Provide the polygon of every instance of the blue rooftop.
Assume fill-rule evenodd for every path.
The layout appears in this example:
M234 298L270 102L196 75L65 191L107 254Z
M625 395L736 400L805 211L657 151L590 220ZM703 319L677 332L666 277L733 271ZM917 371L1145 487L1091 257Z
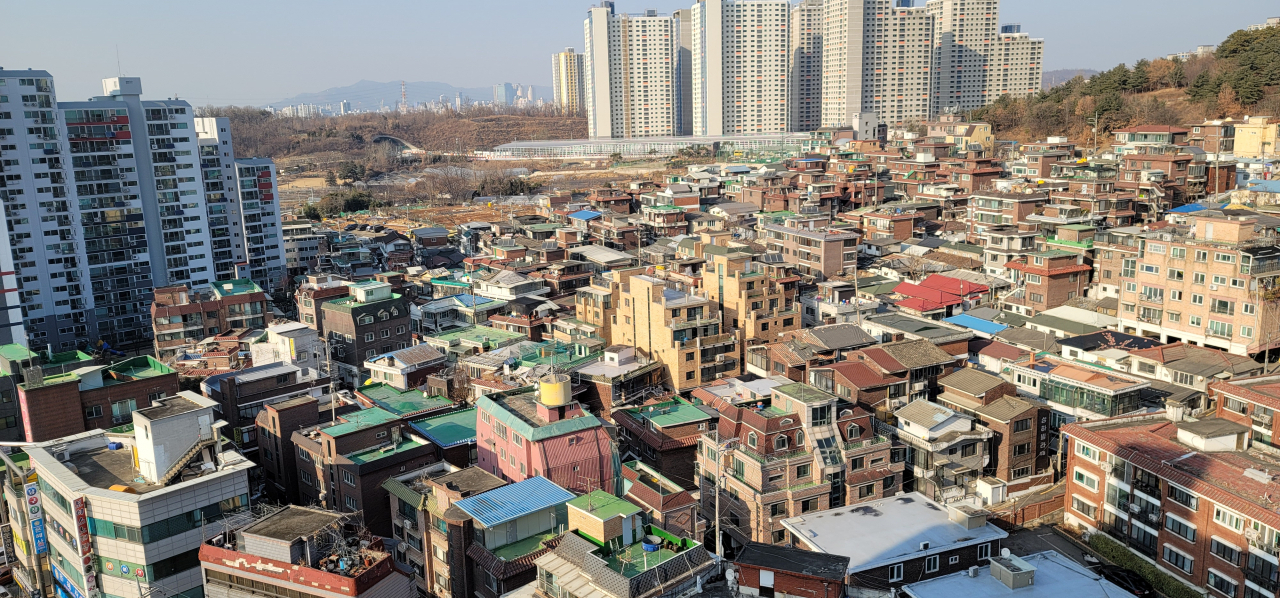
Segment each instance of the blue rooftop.
M1254 179L1244 182L1245 189L1249 191L1272 193L1280 193L1280 179L1264 180Z
M579 220L589 220L600 217L602 213L589 210L582 210L568 215L569 218Z
M453 299L459 302L466 307L475 307L476 305L488 303L494 301L493 299L475 296L470 294L459 294L449 296L450 299Z
M1188 204L1168 210L1169 213L1185 214L1192 213L1208 209L1207 206L1200 204Z
M528 479L454 502L453 504L472 517L485 527L490 528L532 513L568 502L574 495L547 479L539 476Z
M988 334L996 334L1008 328L1008 326L1003 324L997 323L966 314L961 314L944 319L946 322Z

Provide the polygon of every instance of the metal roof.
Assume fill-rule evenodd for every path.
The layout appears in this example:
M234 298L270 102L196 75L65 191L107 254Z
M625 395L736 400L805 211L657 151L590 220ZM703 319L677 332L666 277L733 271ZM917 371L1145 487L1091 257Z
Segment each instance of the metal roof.
M485 527L490 528L532 513L568 502L575 496L544 477L538 476L460 500L453 504L473 518Z
M599 212L588 210L582 210L568 215L569 218L581 220L589 220L600 217L602 214Z
M989 321L967 314L961 314L944 319L946 322L988 334L996 334L1008 328L1006 325Z

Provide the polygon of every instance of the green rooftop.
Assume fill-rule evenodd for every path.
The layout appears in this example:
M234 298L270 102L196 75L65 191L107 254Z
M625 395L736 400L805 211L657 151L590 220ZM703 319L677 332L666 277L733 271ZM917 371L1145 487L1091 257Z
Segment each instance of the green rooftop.
M589 493L570 500L567 504L603 521L617 517L626 517L640 512L641 508L629 501L597 489Z
M494 556L507 561L511 561L519 558L543 548L542 544L544 541L552 539L560 535L559 532L553 530L531 536L522 540L493 549L491 552Z
M1060 257L1076 257L1078 254L1069 251L1061 250L1045 250L1047 251L1031 253L1029 255L1033 257L1051 258Z
M689 402L677 398L671 401L624 410L635 417L647 420L657 427L668 427L709 420L711 416Z
M441 344L449 346L459 343L464 343L474 346L480 346L486 350L498 347L504 342L528 338L524 334L483 326L473 326L449 332L425 337L429 340L434 340Z
M647 205L642 207L646 210L663 212L672 211L685 211L685 208L681 206L669 205L653 205L651 206Z
M12 344L0 345L0 357L10 361L21 361L35 358L38 355L27 348L19 344L14 343Z
M49 376L45 376L39 386L49 386L74 382L79 382L81 379L79 375L73 372L66 373ZM29 390L33 387L28 383L18 385L25 390Z
M213 294L219 299L228 297L253 293L262 293L263 291L258 285L251 280L247 279L234 279L236 280L218 281L212 284Z
M1097 226L1082 224L1071 224L1069 225L1062 225L1055 228L1060 229L1080 231L1095 230Z
M403 296L397 293L391 293L390 297L367 302L360 302L356 296L349 296L324 302L321 309L343 312L349 312L355 308L365 305L372 305L384 302L394 301L399 299ZM371 282L377 284L387 284L374 280L369 280L347 286L357 286L364 283Z
M411 426L441 447L445 448L460 444L474 441L476 437L477 419L477 411L474 407L442 415L433 416L411 421Z
M58 365L88 361L92 361L93 357L85 353L78 350L72 350L70 351L55 353L41 365Z
M774 387L773 391L804 403L815 403L836 400L836 396L809 385L801 383L794 383Z
M388 445L366 449L346 455L346 457L356 464L365 464L419 447L425 444L410 440L403 440L397 445L393 446L389 444Z
M384 383L375 383L359 387L356 392L373 402L379 407L398 416L403 417L423 412L451 407L454 403L444 397L430 395L418 389L403 391Z
M103 372L103 385L108 385L161 376L176 373L173 369L151 357L144 355L125 360L114 364L106 368Z
M335 425L322 429L325 433L333 437L337 437L396 421L400 418L392 413L383 409L375 407L343 415L345 423Z
M646 535L655 535L663 540L663 547L654 552L644 552L642 543L638 541L632 544L615 550L604 546L592 552L607 562L609 568L620 573L627 578L631 578L657 566L679 554L700 545L693 540L678 538L655 526L650 525L645 528ZM582 537L587 537L580 532L576 532ZM667 547L675 547L674 551Z
M527 225L523 228L530 232L547 232L554 231L561 228L565 228L565 225L558 223L542 223L538 224Z

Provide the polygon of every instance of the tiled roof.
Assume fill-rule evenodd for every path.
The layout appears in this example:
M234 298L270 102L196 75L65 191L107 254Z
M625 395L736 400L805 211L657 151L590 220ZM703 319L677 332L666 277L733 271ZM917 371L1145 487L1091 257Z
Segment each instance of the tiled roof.
M940 385L952 388L974 396L980 396L1004 383L1004 379L970 368L961 368L937 381Z
M941 349L930 341L920 339L916 340L906 340L880 345L877 348L891 356L896 361L906 367L912 369L930 366L946 364L955 361L954 357Z
M962 303L962 298L956 295L936 289L910 283L901 282L894 288L894 292L910 297L923 299L941 306L957 305Z
M892 383L904 381L908 378L886 375L882 374L864 363L853 361L845 361L833 364L827 367L840 375L853 386L862 390L884 386Z
M1033 403L1020 398L1006 395L985 405L973 408L975 412L989 419L1007 423L1017 416L1022 414L1035 407Z
M933 274L921 281L920 286L933 289L961 297L973 294L979 294L989 292L989 286L949 277L944 275Z

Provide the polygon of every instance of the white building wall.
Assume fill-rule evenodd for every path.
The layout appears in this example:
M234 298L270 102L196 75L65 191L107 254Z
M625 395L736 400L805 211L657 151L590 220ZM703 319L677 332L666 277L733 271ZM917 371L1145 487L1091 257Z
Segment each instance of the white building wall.
M276 168L272 160L263 158L235 160L243 227L242 234L245 244L248 261L247 266L237 266L238 278L249 278L269 293L281 285L285 274L284 241L281 224Z
M640 15L612 14L609 8L597 7L589 10L584 26L586 49L585 62L589 135L594 138L603 137L625 138L636 137L670 136L675 134L675 85L673 59L674 18L669 15L661 16L652 10Z
M815 130L821 127L823 28L823 0L803 0L791 8L789 28L790 41L789 47L790 70L787 78L790 86L789 107L789 131L802 132Z
M784 0L704 0L693 7L694 51L701 71L693 77L695 105L703 107L701 114L695 112L693 134L709 136L777 133L786 131L789 117L789 37L790 5Z
M64 117L59 113L53 77L46 71L24 70L0 70L0 196L7 218L8 233L0 244L0 344L17 342L40 350L51 344L55 350L69 349L89 338L88 318L93 313L86 280L80 276L85 260L82 222L74 194L75 185Z
M215 280L230 280L236 278L236 264L247 261L241 225L242 220L234 158L234 146L228 118L214 118L197 118L194 123L199 137L201 170L205 189L206 208L209 220L211 245Z

